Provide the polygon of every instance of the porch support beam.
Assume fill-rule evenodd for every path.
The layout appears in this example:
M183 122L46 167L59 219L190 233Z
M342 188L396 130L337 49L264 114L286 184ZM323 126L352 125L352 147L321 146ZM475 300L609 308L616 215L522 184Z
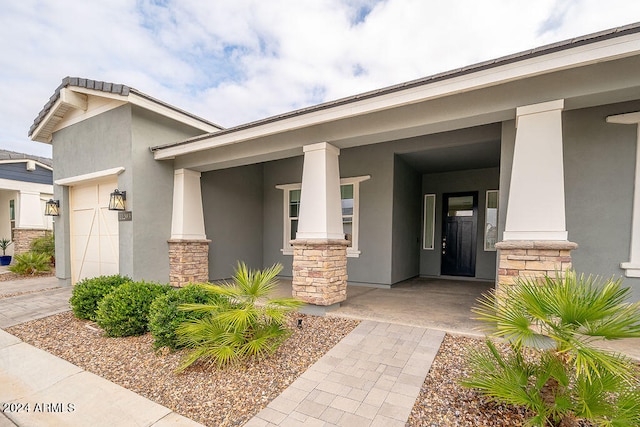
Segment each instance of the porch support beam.
M298 298L310 304L327 307L337 305L346 299L347 273L347 250L348 242L345 238L342 221L341 196L340 198L339 149L327 143L323 142L304 147L304 159L301 191L299 220L296 239L291 242L294 248L292 290L293 297Z
M209 277L208 264L209 245L210 241L206 237L205 231L200 179L202 173L186 169L179 169L174 171L174 186L171 237L169 241L170 283L174 286L183 286L189 283L198 283L207 282Z
M516 108L516 135L511 180L503 240L538 240L567 241L568 235L566 228L563 159L562 119L561 115L564 107L564 99Z
M324 142L310 145L304 147L304 159L299 220L296 239L344 239L341 204L339 164L338 160L339 149L325 142Z
M174 185L171 239L206 239L200 181L201 173L199 172L187 169L179 169L174 171Z
M577 248L577 243L569 242L566 227L563 157L562 115L564 99L516 108L516 132L512 171L508 200L505 229L502 241L495 245L499 252L497 286L498 291L503 287L512 285L520 278L528 278L539 279L545 276L555 277L558 273L562 278L566 270L572 268L571 251Z
M636 150L635 178L634 183L633 205L631 232L630 257L628 262L622 262L620 266L625 272L625 277L640 277L640 112L635 112L606 117L607 123L621 124L627 124L636 125L637 129Z

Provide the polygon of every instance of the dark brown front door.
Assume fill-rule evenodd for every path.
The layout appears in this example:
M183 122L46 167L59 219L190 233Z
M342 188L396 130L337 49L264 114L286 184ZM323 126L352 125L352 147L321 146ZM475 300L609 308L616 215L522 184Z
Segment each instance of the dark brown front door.
M478 198L478 192L470 192L466 193L456 193L444 194L443 201L443 221L441 275L468 276L475 276L477 222Z

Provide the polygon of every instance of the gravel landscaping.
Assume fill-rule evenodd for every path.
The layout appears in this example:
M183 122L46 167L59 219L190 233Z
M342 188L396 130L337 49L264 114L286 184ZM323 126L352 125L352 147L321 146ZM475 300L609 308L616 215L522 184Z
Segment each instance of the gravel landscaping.
M7 331L21 339L167 407L178 413L209 426L223 426L242 425L263 408L309 367L357 325L357 321L339 318L296 315L289 319L293 334L274 355L260 361L221 370L202 365L189 369L183 374L174 373L184 353L164 351L154 352L150 334L138 337L116 338L103 337L102 332L94 323L77 319L68 312L10 327ZM473 391L459 385L457 380L466 374L465 356L467 347L482 345L482 340L447 335L425 381L407 424L411 426L519 426L524 424L525 414L519 409L491 403ZM298 317L303 318L303 329L295 328Z
M152 345L153 339L150 334L138 337L116 338L103 337L100 329L91 322L76 319L71 311L11 327L7 331L28 343L38 347L167 407L180 414L209 426L234 426L243 424L256 414L357 325L358 321L347 319L296 315L291 317L290 326L294 334L270 357L241 366L220 370L207 366L195 366L180 374L175 373L183 353L166 351L154 352ZM303 318L303 329L296 328L295 323L299 317Z

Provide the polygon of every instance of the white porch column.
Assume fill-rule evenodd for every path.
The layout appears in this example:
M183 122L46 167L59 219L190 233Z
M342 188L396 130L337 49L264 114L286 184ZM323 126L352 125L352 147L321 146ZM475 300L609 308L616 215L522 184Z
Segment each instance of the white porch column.
M511 285L517 281L519 277L540 278L546 276L555 277L556 273L561 274L572 267L571 251L577 248L577 243L569 242L566 228L563 157L562 114L564 99L516 108L516 135L505 227L502 241L497 243L496 247L499 251L497 288Z
M568 237L565 220L565 208L563 156L562 121L561 115L564 105L564 99L516 108L516 136L505 228L502 240L538 240L566 241Z
M189 283L200 283L207 282L209 275L208 262L209 240L206 239L200 181L201 173L196 171L185 169L179 169L174 171L174 187L171 237L169 241L170 283L174 286L183 286Z
M204 221L200 181L201 173L199 172L187 169L179 169L174 171L174 190L173 199L172 222L171 239L206 239Z
M344 239L340 191L340 179L338 158L340 149L324 142L310 145L304 147L304 160L298 229L295 239Z
M606 121L609 123L637 125L636 155L635 174L634 187L632 221L631 233L630 256L629 261L620 263L620 267L625 270L625 276L630 277L640 277L640 112L629 113L606 117Z
M18 194L18 199L16 221L15 227L25 229L46 229L46 228L43 216L43 208L39 191L27 191L21 190Z
M292 290L292 295L310 304L326 307L335 306L346 299L347 277L347 255L346 251L348 244L343 231L340 189L340 179L338 158L339 149L327 143L318 143L304 147L304 159L299 218L296 238L292 243L294 248Z

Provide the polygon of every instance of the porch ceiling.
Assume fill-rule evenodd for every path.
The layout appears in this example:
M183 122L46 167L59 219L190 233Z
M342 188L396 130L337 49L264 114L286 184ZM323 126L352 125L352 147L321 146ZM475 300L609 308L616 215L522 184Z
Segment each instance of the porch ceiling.
M432 149L398 155L403 159L414 169L421 174L448 172L462 170L488 168L500 166L500 141L494 140L481 143L468 144L451 147Z

